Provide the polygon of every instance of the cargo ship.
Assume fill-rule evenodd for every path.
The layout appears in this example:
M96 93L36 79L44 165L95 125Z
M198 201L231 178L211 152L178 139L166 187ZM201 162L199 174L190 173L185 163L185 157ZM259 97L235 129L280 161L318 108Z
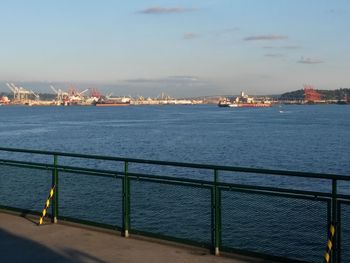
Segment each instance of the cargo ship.
M129 106L130 104L130 98L109 98L107 99L100 99L93 104L96 106Z
M221 107L229 107L233 108L244 107L254 108L259 107L270 107L272 106L271 102L267 100L261 101L255 101L254 98L250 97L243 92L241 92L241 95L236 97L233 101L230 101L230 100L226 98L219 100L218 106Z

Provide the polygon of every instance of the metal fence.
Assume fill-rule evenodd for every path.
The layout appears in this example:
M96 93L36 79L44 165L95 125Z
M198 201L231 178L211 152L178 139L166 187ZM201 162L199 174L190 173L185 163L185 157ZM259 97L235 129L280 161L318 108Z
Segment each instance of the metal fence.
M340 189L346 193L340 193L338 182L349 183L350 177L342 175L308 173L287 171L170 162L43 151L5 148L0 148L0 154L7 157L0 160L0 208L39 215L50 188L56 186L50 216L54 220L64 220L121 231L125 236L136 234L205 247L217 254L221 251L243 254L284 262L323 262L328 238L329 225L335 225L336 232L330 256L332 262L350 262L350 195L346 194L347 186ZM241 174L273 177L276 186L253 184L251 177L246 184ZM302 190L286 186L286 177L294 180L299 177L302 184L297 187L305 186L308 190ZM107 169L93 168L92 162L100 163L108 162ZM278 179L283 177L284 184L278 186ZM37 156L43 156L43 162L30 162L41 158ZM175 173L177 169L181 170L181 176ZM319 180L327 186L318 185ZM78 167L70 164L79 163ZM188 174L182 169L189 169ZM239 180L234 181L239 173ZM71 161L79 158L79 162Z

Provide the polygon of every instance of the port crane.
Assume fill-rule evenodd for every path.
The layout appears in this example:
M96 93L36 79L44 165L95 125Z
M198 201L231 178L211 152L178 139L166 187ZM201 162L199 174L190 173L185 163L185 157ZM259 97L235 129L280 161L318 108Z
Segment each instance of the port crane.
M80 103L84 100L84 96L83 94L87 92L90 89L86 89L80 92L74 87L72 86L69 88L67 92L62 91L61 89L57 89L52 85L50 85L50 87L57 95L57 96L56 100L58 104L68 105L73 104Z
M113 92L106 94L105 98L106 97L107 99L111 99L110 98L113 94Z
M90 89L90 98L94 98L98 99L102 96L99 90L98 90L94 88L95 89Z
M308 102L311 102L320 101L322 96L321 95L320 93L316 91L314 87L311 85L304 84L304 100Z
M169 100L174 99L172 98L167 94L163 92L161 92L161 94L156 98L159 100Z
M68 90L68 99L70 103L74 104L81 103L84 99L84 98L83 94L89 90L90 89L86 89L83 91L79 91L73 86L71 86Z
M30 90L31 94L34 95L36 101L37 99L37 101L40 100L40 98L39 94L36 93L32 90Z
M77 94L81 97L83 97L83 94L89 90L90 89L85 89L85 90L81 92L77 92Z
M68 93L64 92L60 89L56 90L54 86L52 85L50 85L50 87L54 92L55 93L57 94L57 99L56 97L57 103L61 103L64 102L65 98L69 97L68 96Z
M6 83L6 85L13 93L13 97L14 101L16 97L16 91L17 93L16 88L14 88L8 83Z
M23 102L28 101L28 97L31 93L31 92L27 90L22 87L18 87L13 83L6 83L7 87L13 92L13 97L14 101L21 102Z

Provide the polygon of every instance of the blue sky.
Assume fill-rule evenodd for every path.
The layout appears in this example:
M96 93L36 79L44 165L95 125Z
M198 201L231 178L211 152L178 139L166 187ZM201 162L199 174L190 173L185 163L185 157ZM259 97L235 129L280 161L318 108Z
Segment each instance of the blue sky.
M350 0L214 0L160 1L138 0L131 1L67 0L56 1L42 0L2 0L0 12L0 32L2 39L0 54L0 80L18 82L60 82L108 89L117 93L152 95L163 90L175 96L185 96L219 94L235 94L242 90L252 94L274 94L302 88L302 84L311 84L320 89L350 88L350 79L348 75L350 60Z

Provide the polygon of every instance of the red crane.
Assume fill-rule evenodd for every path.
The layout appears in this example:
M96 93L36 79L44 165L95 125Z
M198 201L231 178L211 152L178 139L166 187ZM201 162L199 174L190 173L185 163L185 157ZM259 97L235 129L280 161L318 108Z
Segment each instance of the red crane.
M94 88L95 89L90 89L90 97L100 98L102 95L99 90Z
M304 100L307 101L312 102L316 101L320 101L321 99L321 94L316 91L313 86L309 85L304 85Z

